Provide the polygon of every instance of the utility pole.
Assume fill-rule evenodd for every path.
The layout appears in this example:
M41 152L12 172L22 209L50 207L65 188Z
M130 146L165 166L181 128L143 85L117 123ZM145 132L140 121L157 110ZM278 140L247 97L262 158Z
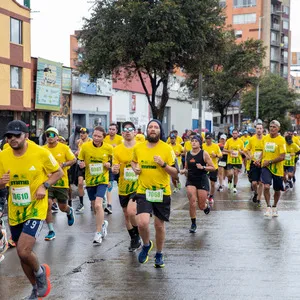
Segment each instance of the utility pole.
M198 81L199 81L198 85L199 93L199 100L198 117L198 127L199 133L201 136L202 128L202 105L203 87L203 77L202 73L199 73L199 77Z

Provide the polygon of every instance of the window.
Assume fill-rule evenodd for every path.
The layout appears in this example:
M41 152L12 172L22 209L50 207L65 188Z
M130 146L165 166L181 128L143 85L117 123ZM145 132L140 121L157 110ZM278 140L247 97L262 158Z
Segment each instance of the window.
M278 42L278 33L272 31L271 34L271 42Z
M242 35L243 31L241 30L235 30L235 37L238 38L242 38Z
M271 47L271 60L278 60L278 50L276 49L277 48Z
M270 67L271 74L272 73L277 73L277 64L273 62L271 62Z
M256 14L254 13L250 13L252 14L243 14L233 15L233 24L243 24L256 23Z
M21 44L22 44L22 21L12 18L10 20L10 40L12 43Z
M10 71L10 87L14 89L22 89L22 68L17 67L13 66L11 66Z
M289 21L285 19L283 21L283 29L284 29L288 30L289 28Z
M288 15L289 15L289 7L287 6L283 6L283 12Z
M289 42L288 36L284 36L283 38L283 42L285 47L288 48Z
M234 0L234 8L245 7L251 7L256 6L256 0Z
M221 8L222 7L226 7L226 0L220 0L219 4Z

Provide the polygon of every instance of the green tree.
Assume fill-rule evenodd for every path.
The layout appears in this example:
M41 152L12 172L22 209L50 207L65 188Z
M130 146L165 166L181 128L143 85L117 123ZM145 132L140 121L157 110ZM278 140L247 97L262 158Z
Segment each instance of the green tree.
M290 123L286 118L288 113L293 111L295 108L295 102L294 102L297 98L297 94L293 90L289 88L287 80L286 80L278 75L269 73L262 77L260 82L259 97L259 118L263 120L267 125L271 120L275 119L282 123L282 130L288 129ZM245 115L246 115L252 119L255 119L256 109L256 89L252 89L242 94L242 109Z
M153 117L162 120L165 107L169 99L168 83L170 75L174 74L176 68L190 68L194 66L204 69L207 65L208 57L214 54L223 41L223 34L224 18L222 14L222 9L219 5L219 0L167 0L163 1L155 0L144 1L140 0L103 0L97 2L91 17L85 20L85 24L79 38L83 45L83 61L80 67L81 73L89 73L92 78L110 75L117 79L124 69L128 80L137 74L140 80L151 108ZM162 83L162 94L160 98L156 97L156 91ZM151 80L151 91L146 88L145 79Z

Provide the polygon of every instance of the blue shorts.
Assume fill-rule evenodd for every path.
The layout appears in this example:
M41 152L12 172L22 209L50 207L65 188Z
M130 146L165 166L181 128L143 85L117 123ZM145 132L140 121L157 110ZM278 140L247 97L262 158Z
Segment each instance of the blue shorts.
M20 224L14 226L10 226L10 228L12 239L15 243L16 242L18 241L21 234L22 233L28 234L36 239L38 237L41 230L43 226L44 222L43 220L31 219L28 220Z
M294 166L284 166L284 172L293 173L294 171Z
M88 195L90 201L92 201L96 200L96 197L104 198L105 192L106 194L107 184L101 184L96 186L90 187L86 187L86 188Z
M281 176L277 176L271 173L271 172L267 167L263 167L261 173L261 181L263 184L267 184L272 185L272 181L273 183L273 187L274 191L284 191L283 182L283 180Z

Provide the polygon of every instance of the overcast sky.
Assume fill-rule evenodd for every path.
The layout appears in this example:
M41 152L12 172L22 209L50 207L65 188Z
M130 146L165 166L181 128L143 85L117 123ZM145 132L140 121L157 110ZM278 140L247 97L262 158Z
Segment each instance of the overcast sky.
M31 8L33 12L31 14L31 36L32 46L31 53L33 57L40 57L51 60L64 63L65 67L70 65L70 35L76 30L80 29L83 23L82 18L90 15L90 9L93 4L94 0L31 0ZM291 20L292 42L292 51L300 52L300 19L299 15L300 11L300 0L291 0ZM22 4L24 0L16 0Z

